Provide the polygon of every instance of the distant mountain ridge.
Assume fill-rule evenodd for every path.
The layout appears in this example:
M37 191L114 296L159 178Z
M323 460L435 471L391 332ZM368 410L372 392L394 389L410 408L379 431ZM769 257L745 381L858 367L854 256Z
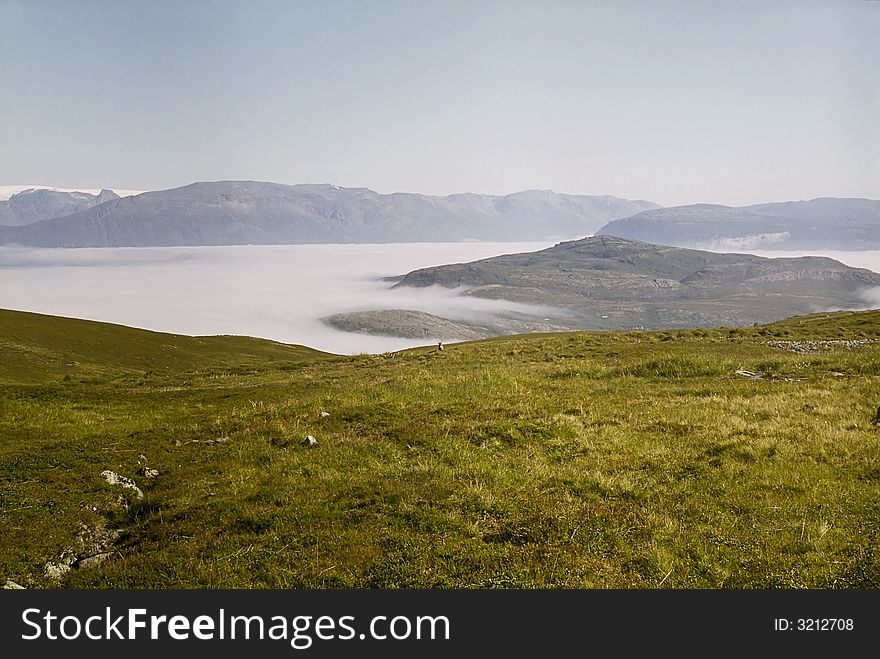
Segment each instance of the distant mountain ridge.
M659 206L651 202L626 200L608 196L565 195L548 191L531 190L502 196L474 194L457 194L441 197L409 193L380 194L365 188L347 188L326 184L287 185L249 181L200 182L183 187L112 200L65 217L59 217L19 227L0 227L0 243L48 247L94 247L328 243L438 242L476 240L505 241L554 239L588 235L609 221Z
M819 198L810 200L761 204L737 208L719 205L701 204L647 210L627 218L613 220L597 231L595 235L608 235L660 244L687 247L739 250L772 249L824 249L853 250L880 249L880 201L854 198Z
M9 226L23 226L42 221L68 216L110 201L121 198L114 192L104 188L97 194L75 191L63 191L40 188L33 188L14 193L6 200L0 201L0 225Z

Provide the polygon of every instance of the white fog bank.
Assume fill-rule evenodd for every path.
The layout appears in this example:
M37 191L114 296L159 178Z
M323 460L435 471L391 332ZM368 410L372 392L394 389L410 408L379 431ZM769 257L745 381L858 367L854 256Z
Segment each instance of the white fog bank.
M524 309L520 304L460 296L448 289L395 289L380 278L401 275L421 267L476 260L502 254L533 251L549 247L554 243L471 243L384 244L80 249L43 249L0 247L0 308L13 309L110 322L153 330L192 335L246 335L305 345L338 354L376 353L423 345L425 341L344 333L328 327L318 319L331 314L356 310L408 308L454 318L469 318L506 309Z
M401 275L418 268L450 263L471 261L501 254L533 251L549 247L554 243L465 243L389 244L77 249L44 249L0 247L0 307L109 322L149 329L192 335L230 334L256 336L342 354L377 353L425 344L430 341L373 336L336 331L318 319L338 312L405 307L455 319L475 320L501 310L529 310L544 315L544 311L509 302L460 296L457 291L433 287L426 289L391 289L392 284L380 278ZM880 271L880 250L858 252L820 251L811 254L832 257L848 265ZM864 290L865 307L880 307L880 290ZM759 255L773 257L803 256L808 252L756 251Z

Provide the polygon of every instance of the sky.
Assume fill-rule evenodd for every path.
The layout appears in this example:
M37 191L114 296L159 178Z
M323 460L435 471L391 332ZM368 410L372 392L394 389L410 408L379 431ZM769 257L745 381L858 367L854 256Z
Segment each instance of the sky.
M326 183L391 192L504 194L525 189L547 189L572 194L607 194L671 205L704 202L738 205L827 196L880 198L880 1L673 2L371 1L79 1L0 0L0 184L156 190L203 180L246 179L290 183Z

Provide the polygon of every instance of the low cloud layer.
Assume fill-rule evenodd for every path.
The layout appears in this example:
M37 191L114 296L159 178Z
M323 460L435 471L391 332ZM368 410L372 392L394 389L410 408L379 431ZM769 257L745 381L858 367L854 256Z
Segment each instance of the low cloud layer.
M417 268L456 262L465 262L505 253L526 252L549 247L550 243L434 243L426 244L257 246L89 249L32 249L0 247L0 307L105 321L150 329L194 335L223 334L249 335L305 345L336 353L375 353L422 345L424 341L344 333L326 326L320 319L332 314L360 310L406 308L473 323L503 311L512 310L555 317L558 312L537 307L460 295L460 291L436 287L391 289L392 283L381 278L401 275ZM819 253L850 265L880 271L880 251L830 252ZM864 291L865 308L880 308L880 288ZM758 251L761 256L801 256L806 252Z
M790 232L780 232L778 233L768 233L748 235L744 236L718 239L707 245L701 248L713 251L734 251L738 252L746 250L764 249L784 242L790 238Z
M880 309L880 286L864 290L860 295L865 301L867 309Z
M305 345L337 353L383 352L424 344L424 341L370 336L340 332L325 325L319 319L335 313L360 310L406 308L470 322L505 309L544 314L544 310L508 302L461 296L458 291L434 287L423 289L391 289L392 283L382 280L420 267L473 260L504 253L531 251L548 247L548 243L434 243L401 245L319 245L94 249L40 249L0 248L0 307L112 322L149 329L194 335L221 334L249 335Z

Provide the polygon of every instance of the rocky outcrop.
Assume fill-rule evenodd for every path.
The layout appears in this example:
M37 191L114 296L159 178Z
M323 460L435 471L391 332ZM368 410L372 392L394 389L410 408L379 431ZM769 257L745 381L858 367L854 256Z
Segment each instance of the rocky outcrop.
M144 495L142 491L133 480L118 474L110 470L105 470L100 473L110 485L118 485L122 487L133 491L137 499L143 499Z
M799 354L813 354L822 350L853 350L863 348L876 342L872 339L833 339L829 340L800 340L796 341L778 340L766 341L765 345L781 349Z
M98 566L113 555L113 545L121 535L122 531L108 529L102 521L95 525L81 524L79 533L73 545L64 549L56 560L47 562L44 568L44 577L52 581L59 581L70 571L76 569L86 569Z

